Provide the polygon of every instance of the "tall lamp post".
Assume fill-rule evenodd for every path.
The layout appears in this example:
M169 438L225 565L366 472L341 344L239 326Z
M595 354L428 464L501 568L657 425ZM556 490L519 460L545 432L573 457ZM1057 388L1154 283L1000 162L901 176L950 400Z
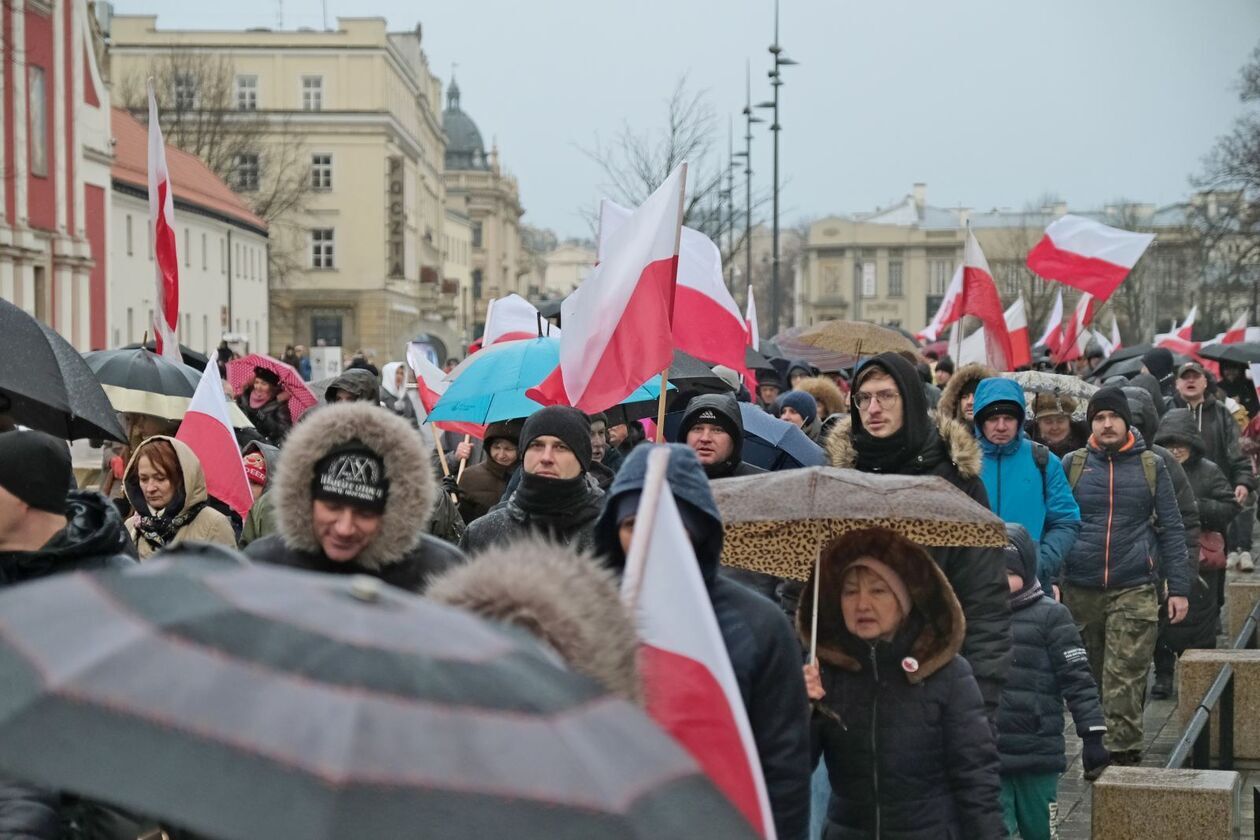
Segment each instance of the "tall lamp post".
M780 68L784 66L791 66L799 63L783 55L783 49L779 42L779 4L776 0L775 7L774 42L769 48L772 58L772 68L768 73L773 91L773 101L759 103L757 107L773 109L773 120L769 129L773 132L772 252L771 279L771 304L770 335L778 335L780 320L780 299L779 290L780 276L779 224L779 135L781 128L779 117L779 88L783 85Z
M745 151L735 153L735 157L742 157L744 161L746 203L744 244L746 260L745 283L751 285L752 281L751 224L752 219L751 160L751 143L753 138L752 129L753 124L764 123L762 119L754 115L751 98L750 64L746 61L746 103L742 112L746 119ZM744 306L747 307L747 299Z

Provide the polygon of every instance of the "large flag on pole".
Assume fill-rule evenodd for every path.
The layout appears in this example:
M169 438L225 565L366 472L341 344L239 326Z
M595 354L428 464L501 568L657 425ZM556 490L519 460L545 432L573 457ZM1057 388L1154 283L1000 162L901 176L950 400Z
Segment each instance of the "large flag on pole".
M1195 304L1187 315L1185 319L1174 331L1174 335L1186 341L1192 341L1192 334L1197 315L1197 304Z
M1026 260L1028 268L1041 277L1058 281L1091 294L1099 301L1105 301L1126 277L1155 237L1151 234L1134 233L1114 228L1086 218L1069 214L1057 219L1048 226L1043 237L1029 253Z
M407 360L416 379L418 397L427 415L431 411L450 384L444 372L430 361L420 344L413 342L407 348ZM468 435L481 439L485 436L486 427L476 424L464 422L441 421L432 423L438 430Z
M941 332L947 327L962 317L963 270L961 265L955 272L941 302L936 313L928 325L915 336L921 341L927 343L938 340Z
M537 338L541 335L561 338L561 330L542 317L538 309L521 296L514 293L490 302L482 338L482 346L485 347L503 341Z
M670 366L674 347L671 324L678 259L686 170L685 162L675 169L646 201L602 244L599 263L589 278L564 300L561 311L564 333L560 341L560 365L526 396L540 403L570 405L588 413L602 411L621 402L641 384Z
M746 330L745 321L723 278L720 249L705 234L684 225L679 238L677 281L674 302L672 328L674 347L707 362L721 364L742 371L745 366ZM632 215L632 211L608 199L601 201L599 226L599 254L608 252L608 244Z
M151 79L147 84L148 99L148 169L147 174L150 229L152 233L156 279L156 302L153 326L157 352L169 361L183 364L176 337L179 320L179 280L172 189L166 160L164 142L158 118L158 110Z
M1061 343L1057 355L1057 362L1069 361L1082 357L1092 333L1090 329L1095 312L1097 301L1090 293L1083 293L1078 301L1072 319L1064 326Z
M1058 289L1056 299L1046 323L1042 337L1036 342L1036 346L1043 346L1050 350L1052 354L1057 353L1060 347L1062 336L1063 302L1062 290Z
M1112 347L1112 353L1119 350L1123 347L1122 339L1120 333L1117 320L1113 313L1113 323L1111 331L1111 338L1110 342Z
M748 344L754 351L759 351L760 346L759 327L753 286L750 282L748 286L745 320Z
M1028 328L1024 301L1022 295L1004 312L1004 318L1010 339L1012 355L1009 361L1010 367L1014 369L1031 364L1031 353L1028 336Z
M206 366L175 437L187 444L197 456L202 466L208 494L227 504L243 518L253 505L253 497L233 428L229 419L223 386L217 364L211 363Z
M989 365L1000 371L1012 369L1011 360L1014 356L999 295L986 259L973 233L968 227L963 264L963 285L961 314L976 316L985 326L986 354Z
M622 599L633 613L641 644L639 662L648 714L693 756L715 784L766 839L775 837L773 819L758 753L736 678L697 562L666 477L670 455L668 447L655 447L650 455L645 484L623 578Z

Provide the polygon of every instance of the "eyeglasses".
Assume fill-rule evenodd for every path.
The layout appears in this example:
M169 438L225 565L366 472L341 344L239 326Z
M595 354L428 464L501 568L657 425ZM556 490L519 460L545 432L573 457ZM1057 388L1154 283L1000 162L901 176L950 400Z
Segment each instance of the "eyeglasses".
M875 392L858 392L856 396L856 403L860 409L866 409L873 398L882 408L888 408L895 404L900 398L900 392L894 389L888 389Z

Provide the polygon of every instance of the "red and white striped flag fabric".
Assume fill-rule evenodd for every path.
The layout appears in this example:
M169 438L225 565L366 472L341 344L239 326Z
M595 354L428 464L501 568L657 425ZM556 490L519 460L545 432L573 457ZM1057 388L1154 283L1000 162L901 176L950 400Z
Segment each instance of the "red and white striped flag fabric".
M649 456L648 468L622 584L622 599L633 613L640 640L639 662L648 714L695 758L703 770L764 838L775 838L773 819L756 745L728 653L691 545L666 477L670 454L668 447L656 446Z
M481 346L489 346L498 342L522 339L532 339L544 335L561 338L561 330L542 317L537 308L522 297L515 293L490 301Z
M1025 306L1022 295L1004 312L1004 318L1010 340L1012 355L1009 360L1010 368L1014 369L1031 364L1031 353Z
M1092 334L1090 329L1097 304L1096 300L1090 293L1083 293L1078 301L1072 319L1065 324L1057 360L1059 362L1071 361L1082 356Z
M759 351L760 345L759 329L755 298L751 282L748 286L745 320L748 345L755 351Z
M427 415L431 411L450 384L445 373L426 357L423 345L413 342L407 348L407 361L416 379L418 397ZM440 430L469 435L479 439L484 438L486 427L478 424L462 422L439 421L432 424Z
M1042 337L1036 342L1037 346L1043 346L1050 350L1052 354L1058 352L1061 344L1062 336L1063 302L1062 290L1058 289L1056 299L1046 323Z
M1123 347L1122 339L1120 333L1117 321L1113 314L1113 323L1111 333L1111 339L1112 353L1119 350Z
M724 281L720 250L704 233L684 226L679 239L677 281L674 299L672 327L674 347L706 362L724 365L741 372L744 368L747 340L745 320ZM605 198L601 203L599 227L599 253L606 253L613 237L630 218L633 211Z
M673 354L671 319L673 307L686 171L685 162L675 169L646 201L602 245L599 264L587 280L565 299L560 313L564 331L560 341L560 364L541 384L527 391L527 397L545 405L571 405L587 413L599 412L618 404L647 380L669 367Z
M1068 214L1052 222L1047 228L1043 237L1029 253L1026 261L1028 268L1041 277L1057 281L1089 293L1101 302L1106 300L1126 277L1155 237L1151 234L1134 233L1111 227L1084 217Z
M962 317L963 270L961 265L955 272L935 315L926 327L915 336L924 343L929 343L938 340L939 336L944 329Z
M156 275L156 302L153 326L157 352L169 361L183 363L176 336L179 320L179 279L172 188L166 160L164 143L158 117L158 110L151 80L148 85L148 169L147 173L149 216L153 244Z
M1186 341L1193 341L1192 336L1193 328L1197 315L1197 305L1195 303L1183 322L1174 330L1174 335Z
M986 259L973 233L968 228L963 263L963 287L961 308L962 314L976 316L985 326L986 354L990 366L999 371L1011 370L1012 348L999 295Z
M198 457L205 476L207 493L227 504L243 518L248 512L254 501L233 428L229 419L226 398L217 364L206 365L175 437L189 446Z
M1260 342L1260 327L1253 327L1247 326L1248 317L1245 312L1224 332L1212 339L1202 342L1204 346L1215 344L1229 344L1247 342Z

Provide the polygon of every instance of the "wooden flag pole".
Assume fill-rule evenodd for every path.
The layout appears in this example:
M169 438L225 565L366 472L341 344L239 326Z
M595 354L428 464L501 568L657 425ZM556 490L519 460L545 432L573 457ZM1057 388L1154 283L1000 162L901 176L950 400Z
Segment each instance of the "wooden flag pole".
M668 382L668 369L661 372L660 385L660 393L658 397L658 403L656 423L656 444L664 443L664 425L666 410L666 401Z
M812 605L809 661L810 665L817 665L817 635L819 600L821 561L821 550L815 562L814 583L812 598Z
M467 458L461 458L458 472L456 478L457 482L461 479L467 464ZM466 444L471 444L471 434L466 434L463 442Z
M441 440L441 432L435 428L434 440L439 456L439 460L443 473L444 477L450 477L451 474L444 449ZM450 496L452 503L458 504L458 498L453 492Z

